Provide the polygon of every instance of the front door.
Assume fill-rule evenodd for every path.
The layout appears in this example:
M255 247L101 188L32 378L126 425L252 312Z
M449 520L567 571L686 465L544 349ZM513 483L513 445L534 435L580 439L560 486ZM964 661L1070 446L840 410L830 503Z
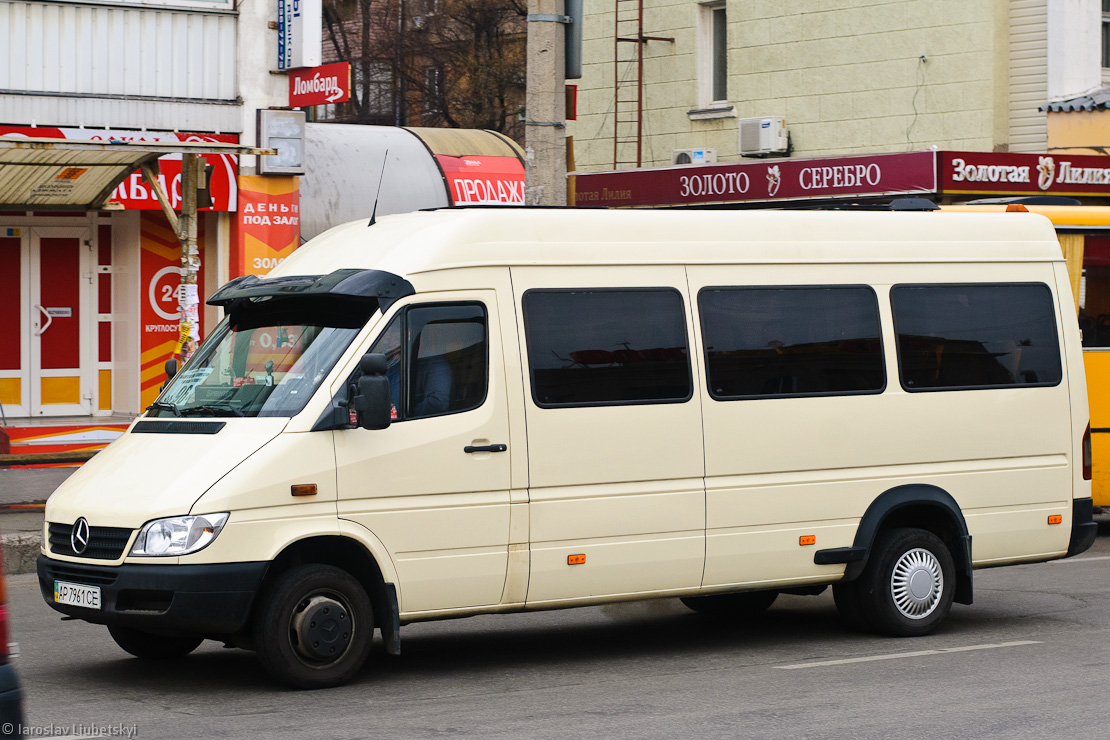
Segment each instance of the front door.
M350 429L334 432L340 517L361 524L378 537L389 551L397 570L401 612L409 613L494 605L502 602L508 567L510 500L510 466L508 404L498 308L494 292L478 290L436 294L436 300L415 301L395 307L370 350L387 356L395 421L385 430Z
M0 228L0 314L11 319L0 343L0 398L6 416L50 416L91 414L93 407L95 370L93 366L95 317L88 308L93 305L93 254L88 230L80 228Z

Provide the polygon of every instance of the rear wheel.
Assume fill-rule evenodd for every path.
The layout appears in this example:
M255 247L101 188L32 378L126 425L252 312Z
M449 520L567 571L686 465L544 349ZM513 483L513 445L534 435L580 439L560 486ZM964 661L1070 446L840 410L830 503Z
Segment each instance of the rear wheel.
M947 615L953 601L955 582L953 559L947 547L936 535L924 530L912 528L899 528L882 533L876 541L872 556L859 581L861 614L869 625L877 631L896 636L920 636L933 631Z
M768 609L776 599L779 592L771 590L728 594L722 594L681 598L682 603L692 610L699 613L724 616L743 619L755 617Z
M108 629L114 641L124 650L132 655L142 659L161 660L180 658L192 652L203 642L203 638L186 636L165 636L120 626L109 626Z
M353 576L336 567L324 565L304 565L283 573L274 581L263 596L254 624L257 654L265 669L278 680L298 688L320 688L341 685L354 677L363 665L369 653L374 626L373 610L365 590Z

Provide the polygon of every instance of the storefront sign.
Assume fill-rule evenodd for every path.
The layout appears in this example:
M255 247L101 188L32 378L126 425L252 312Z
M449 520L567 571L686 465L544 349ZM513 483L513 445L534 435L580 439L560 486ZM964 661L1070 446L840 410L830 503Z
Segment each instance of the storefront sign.
M291 71L289 75L289 106L293 108L345 102L350 99L351 81L351 66L349 62L342 62L322 66Z
M263 276L276 267L298 247L300 242L299 181L298 177L240 176L239 181L240 204L233 228L234 250L231 267L232 277L249 274Z
M319 66L322 59L322 0L278 0L278 68L282 70Z
M1021 154L966 152L946 152L940 152L940 183L943 193L986 193L1002 195L1031 195L1036 194L1110 196L1110 158L1096 156L1053 154Z
M122 130L0 126L0 136L31 137L78 140L166 142L170 143L193 142L238 143L238 136L230 134L205 134L150 132ZM238 167L237 157L230 155L211 155L202 155L213 168L211 182L212 208L203 210L235 211L237 197L235 180ZM161 210L158 200L139 172L135 172L116 188L111 199L120 203L128 210ZM181 154L162 156L158 161L160 174L158 179L174 210L181 207ZM72 187L85 170L78 168L69 168L62 173L68 177L54 180L52 187Z
M913 153L803 160L769 159L760 162L678 167L581 174L576 177L576 204L582 206L648 206L874 196L936 192L935 152L917 152Z
M525 177L523 165L517 157L482 155L456 157L437 153L436 158L448 182L448 194L452 205L471 204L512 204L525 205L524 193Z
M181 308L182 304L180 246L174 233L162 214L142 213L140 220L140 297L141 405L144 409L157 397L160 386L167 381L163 364L179 351ZM205 219L198 219L198 248L201 253L202 265L209 257L205 248ZM204 336L203 313L199 311L194 320L200 324L199 331L195 332L194 341ZM205 275L202 269L198 275L197 295L205 295Z

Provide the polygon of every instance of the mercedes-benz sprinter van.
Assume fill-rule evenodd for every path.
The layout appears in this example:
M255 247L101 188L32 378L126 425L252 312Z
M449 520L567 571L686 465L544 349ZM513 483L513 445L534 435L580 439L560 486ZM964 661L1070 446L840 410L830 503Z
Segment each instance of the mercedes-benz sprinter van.
M227 315L131 429L66 481L49 500L38 572L43 598L62 614L105 625L122 648L140 657L182 657L208 638L255 650L271 674L300 688L341 684L361 670L377 628L391 653L399 653L401 625L419 620L679 596L692 610L746 616L769 607L778 593L817 593L830 585L842 617L866 630L916 636L937 628L954 602L970 604L975 568L1056 559L1083 552L1093 541L1087 399L1074 301L1052 225L1040 216L877 212L670 212L516 208L436 210L342 225L307 243L265 278L238 277L208 299Z

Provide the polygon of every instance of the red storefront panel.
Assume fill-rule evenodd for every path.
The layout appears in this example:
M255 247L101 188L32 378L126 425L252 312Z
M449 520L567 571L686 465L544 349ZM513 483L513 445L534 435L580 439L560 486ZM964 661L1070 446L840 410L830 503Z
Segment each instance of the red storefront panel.
M805 160L771 159L755 162L579 174L575 181L576 204L580 206L646 206L862 197L937 192L935 152L909 153Z
M40 243L40 299L42 308L50 317L48 328L40 335L41 365L42 369L71 369L80 367L80 316L81 312L80 295L80 240L76 238L41 238Z
M18 370L21 366L21 347L23 324L21 309L23 297L21 293L21 238L0 238L0 317L5 317L3 329L0 333L0 370Z

